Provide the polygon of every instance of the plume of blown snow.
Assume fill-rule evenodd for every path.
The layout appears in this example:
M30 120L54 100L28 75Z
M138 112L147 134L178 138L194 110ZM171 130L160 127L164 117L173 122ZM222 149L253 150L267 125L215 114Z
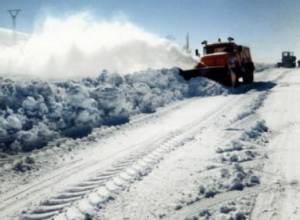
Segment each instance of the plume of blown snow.
M60 18L48 17L31 35L27 41L23 41L13 46L4 45L0 43L0 75L9 76L18 75L44 79L57 79L78 78L98 75L103 69L124 74L138 71L150 68L154 69L175 67L188 68L194 65L194 60L182 52L177 45L157 35L148 32L128 21L96 21L87 13L80 13L64 18Z

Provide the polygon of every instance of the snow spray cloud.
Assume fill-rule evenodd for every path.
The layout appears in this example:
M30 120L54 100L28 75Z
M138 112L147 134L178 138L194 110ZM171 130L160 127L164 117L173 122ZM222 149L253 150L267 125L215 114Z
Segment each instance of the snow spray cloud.
M87 13L79 13L63 19L58 18L48 17L38 29L25 41L20 42L14 46L5 46L0 44L0 75L4 76L13 75L19 75L45 79L58 79L77 78L89 76L97 76L104 68L110 72L129 73L150 68L156 69L161 68L167 68L176 66L184 68L191 67L194 62L192 58L182 53L178 46L173 43L154 34L147 32L133 24L127 21L101 21L97 22Z

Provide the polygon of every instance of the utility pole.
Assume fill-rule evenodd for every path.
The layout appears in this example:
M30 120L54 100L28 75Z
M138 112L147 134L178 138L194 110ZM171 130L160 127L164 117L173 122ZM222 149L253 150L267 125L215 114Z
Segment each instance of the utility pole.
M189 51L190 44L189 39L189 33L187 33L186 38L186 49L188 53Z
M11 9L9 10L8 11L8 12L10 15L12 19L12 27L13 35L14 43L18 42L17 41L16 28L16 20L17 16L21 10L22 9Z
M189 53L191 53L190 48L190 37L188 32L186 35L186 42L185 47L184 47L186 52Z

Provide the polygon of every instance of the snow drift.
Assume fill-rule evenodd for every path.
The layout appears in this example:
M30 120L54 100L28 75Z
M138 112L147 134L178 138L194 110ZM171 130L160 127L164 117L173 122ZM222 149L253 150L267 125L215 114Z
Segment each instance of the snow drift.
M0 78L0 150L10 152L28 151L45 146L50 141L60 137L80 138L89 134L93 128L105 125L113 125L125 123L130 120L130 116L139 113L152 113L159 107L180 99L195 96L208 96L226 93L226 89L220 85L204 78L193 79L189 81L185 81L178 73L178 69L164 69L160 70L150 70L123 76L119 74L110 74L105 71L95 78L84 78L78 81L70 80L57 81L27 80L16 81L9 79Z
M15 75L28 76L32 78L57 79L77 78L91 76L97 76L101 71L105 69L111 72L126 73L143 70L150 68L157 69L175 67L189 68L194 65L194 60L189 56L185 55L175 44L170 41L148 32L137 26L127 21L96 21L87 13L80 13L62 19L49 17L40 25L36 29L31 35L27 41L23 41L14 46L7 46L0 43L0 75L4 76Z

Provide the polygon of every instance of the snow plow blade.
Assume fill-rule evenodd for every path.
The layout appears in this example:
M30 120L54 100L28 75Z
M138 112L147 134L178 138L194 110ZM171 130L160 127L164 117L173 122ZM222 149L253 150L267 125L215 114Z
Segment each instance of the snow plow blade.
M215 81L225 86L232 87L230 86L235 86L233 83L232 77L233 77L228 68L223 66L221 67L204 67L195 69L187 70L181 70L180 68L180 75L186 80L190 80L191 78L200 77L204 77Z

